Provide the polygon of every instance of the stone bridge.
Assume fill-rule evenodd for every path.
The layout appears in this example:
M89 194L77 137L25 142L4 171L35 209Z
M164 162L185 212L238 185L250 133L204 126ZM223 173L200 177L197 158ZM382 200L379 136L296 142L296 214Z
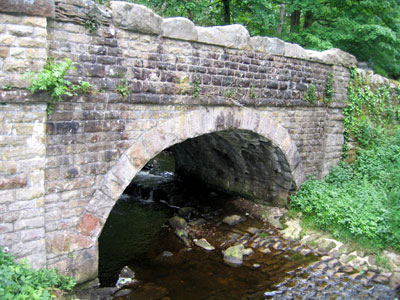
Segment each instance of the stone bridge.
M6 247L19 258L27 258L34 267L55 267L83 282L96 278L98 266L98 237L113 205L138 171L151 159L168 147L175 153L177 168L181 173L221 189L279 206L285 205L289 195L297 190L307 175L323 176L339 161L343 140L343 117L341 113L349 79L349 67L356 63L354 57L337 49L320 52L305 50L299 46L268 37L251 37L242 25L206 28L196 26L185 18L161 18L145 7L124 2L112 2L107 9L87 0L1 0L0 5L0 166L0 246ZM38 72L49 57L59 61L69 57L75 64L75 70L69 71L68 78L71 82L88 81L94 86L90 93L67 97L55 105L50 116L45 112L50 99L47 93L31 94L24 89L29 83L23 74L29 71Z

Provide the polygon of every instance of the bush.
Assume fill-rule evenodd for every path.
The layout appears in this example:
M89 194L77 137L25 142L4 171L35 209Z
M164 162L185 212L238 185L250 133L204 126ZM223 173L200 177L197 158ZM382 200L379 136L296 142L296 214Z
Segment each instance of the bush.
M355 163L351 165L343 162L337 167L322 181L313 179L304 183L296 196L292 197L292 207L305 213L317 227L331 232L337 237L341 237L343 233L350 233L357 240L368 246L375 248L392 247L400 251L400 126L392 137L382 134L368 148L359 150Z
M30 268L29 265L23 262L17 263L12 256L4 252L0 247L0 299L5 300L41 300L52 299L66 291L71 291L75 284L75 280L70 277L59 275L57 271L52 269L43 269L36 271Z

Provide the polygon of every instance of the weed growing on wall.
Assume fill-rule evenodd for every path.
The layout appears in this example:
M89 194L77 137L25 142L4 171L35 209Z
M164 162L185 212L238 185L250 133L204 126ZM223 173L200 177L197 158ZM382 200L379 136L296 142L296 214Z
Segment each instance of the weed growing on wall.
M66 59L60 62L55 62L52 60L48 60L42 70L38 73L28 73L26 76L30 79L31 83L27 89L32 93L40 91L44 91L49 93L51 97L51 102L48 106L47 110L48 114L52 113L53 104L62 100L62 96L75 96L77 91L88 92L91 87L90 83L82 80L78 85L74 85L68 80L65 77L69 71L75 69L74 63L70 59Z
M130 93L129 88L129 81L125 79L123 79L119 85L117 87L117 93L121 95L124 98L126 98L129 94Z
M17 263L12 256L5 252L4 253L0 246L0 299L7 300L23 300L27 299L38 300L42 300L53 299L61 295L67 291L71 291L76 283L74 279L70 277L58 274L56 270L48 269L41 269L37 271L33 270L25 263Z
M317 98L316 87L314 83L311 83L309 86L307 91L306 94L303 99L311 104L314 104L316 102Z

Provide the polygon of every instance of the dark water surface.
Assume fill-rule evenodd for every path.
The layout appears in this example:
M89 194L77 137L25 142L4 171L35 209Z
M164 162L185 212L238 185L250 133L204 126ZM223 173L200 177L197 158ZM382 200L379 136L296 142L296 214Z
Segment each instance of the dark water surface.
M171 299L175 300L226 299L263 299L263 293L289 277L290 272L299 270L310 262L319 259L315 254L303 255L292 250L288 247L272 248L270 254L256 251L245 260L241 267L232 267L224 264L222 251L231 245L245 242L247 248L252 243L262 241L275 243L281 239L277 231L258 220L249 218L244 222L232 227L220 222L224 216L239 212L229 207L229 196L221 194L192 184L179 181L172 172L161 172L156 170L141 172L134 180L127 192L117 203L109 217L99 240L100 257L99 268L99 278L103 286L114 286L122 267L128 265L134 272L139 283L131 294L123 299ZM187 222L203 218L208 222L201 226L188 226L189 238L206 238L217 250L207 251L194 245L188 249L167 224L168 218L176 214L180 206L189 206L195 208ZM173 256L162 255L168 250Z

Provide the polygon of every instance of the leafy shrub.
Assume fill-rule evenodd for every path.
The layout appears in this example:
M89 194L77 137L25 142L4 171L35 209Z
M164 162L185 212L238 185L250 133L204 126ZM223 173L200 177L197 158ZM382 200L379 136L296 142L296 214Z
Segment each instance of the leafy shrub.
M0 247L0 299L9 300L23 300L27 299L31 300L42 300L51 299L63 293L63 291L71 291L75 284L75 280L70 277L59 275L57 271L52 269L43 269L36 271L32 269L25 262L17 263L12 256L5 252L4 253Z
M340 237L344 232L348 232L361 242L374 248L380 248L388 246L400 250L400 153L400 126L392 137L381 134L368 149L360 149L355 164L342 163L331 171L329 175L322 181L313 179L304 183L296 196L292 197L292 207L303 212L312 218L312 222L319 228L332 232L335 236Z
M316 87L314 83L311 83L303 99L311 104L315 103L317 99Z

